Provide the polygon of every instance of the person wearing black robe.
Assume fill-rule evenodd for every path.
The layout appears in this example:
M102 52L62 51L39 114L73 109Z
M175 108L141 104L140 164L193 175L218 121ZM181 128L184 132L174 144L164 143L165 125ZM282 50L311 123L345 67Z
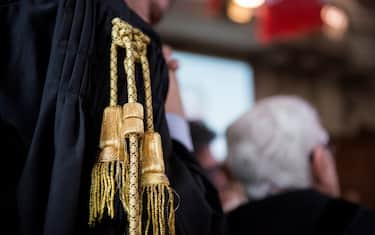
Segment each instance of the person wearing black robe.
M109 101L109 51L111 43L111 19L118 17L144 32L152 40L147 49L151 76L154 109L155 129L161 134L167 174L172 186L180 197L179 206L176 212L176 234L221 234L222 214L215 190L202 174L200 169L188 150L178 142L171 140L166 123L164 105L168 89L168 69L163 58L160 38L148 25L121 0L17 0L0 2L0 28L1 32L0 55L0 116L2 163L0 182L2 189L1 197L2 231L10 230L7 234L65 235L78 234L123 234L125 225L121 218L89 228L88 222L90 175L97 154L103 110ZM124 103L127 98L124 69L119 69L119 103ZM138 86L140 102L144 103L142 86ZM141 70L137 66L136 77L141 77ZM119 57L124 59L124 53L119 51Z
M228 234L245 235L274 235L278 234L297 235L345 235L366 235L375 234L375 212L361 207L355 204L339 199L340 193L339 183L333 156L326 145L328 140L328 134L321 124L316 110L300 97L280 95L266 98L256 102L252 109L241 116L227 130L227 138L229 157L228 164L233 173L244 186L248 197L248 202L232 211L227 216Z

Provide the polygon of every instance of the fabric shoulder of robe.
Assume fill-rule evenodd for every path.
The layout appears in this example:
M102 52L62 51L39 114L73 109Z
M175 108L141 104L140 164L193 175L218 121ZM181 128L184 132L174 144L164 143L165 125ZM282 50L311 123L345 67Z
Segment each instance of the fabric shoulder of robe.
M365 235L375 234L375 212L363 208L358 205L339 199L331 198L312 190L298 190L273 196L260 200L249 202L229 213L227 217L228 223L228 229L227 234L246 235L256 235L265 234L269 235L278 234L298 235L302 234L307 235L354 235L358 234Z
M164 103L168 88L168 70L162 55L160 37L120 0L2 0L0 4L0 124L2 140L0 146L2 156L0 182L2 189L0 200L1 212L6 218L3 220L2 231L9 228L12 234L60 235L85 234L122 234L124 227L121 218L110 223L105 223L93 229L88 228L88 220L90 173L97 154L102 114L109 101L109 67L111 31L111 20L115 17L119 17L141 30L151 38L148 53L152 83L155 128L162 136L164 155L166 159L166 170L172 184L180 198L180 204L176 214L176 224L177 234L220 234L220 230L216 230L221 224L221 209L214 190L202 175L196 163L190 160L189 153L170 139L165 119ZM125 73L119 62L119 104L125 104L127 97ZM141 79L142 71L138 66L136 72L140 102L144 103ZM119 51L119 60L124 59L124 51Z

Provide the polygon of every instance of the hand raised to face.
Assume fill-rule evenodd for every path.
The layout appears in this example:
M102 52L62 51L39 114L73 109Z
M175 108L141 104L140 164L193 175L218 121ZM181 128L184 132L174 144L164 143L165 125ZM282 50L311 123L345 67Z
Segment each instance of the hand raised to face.
M182 117L186 117L184 112L180 93L180 89L178 85L178 82L176 78L176 71L178 68L178 61L172 57L172 50L169 46L165 45L163 47L163 54L165 59L168 66L169 74L168 72L169 82L169 89L165 105L166 111L167 112L176 114Z

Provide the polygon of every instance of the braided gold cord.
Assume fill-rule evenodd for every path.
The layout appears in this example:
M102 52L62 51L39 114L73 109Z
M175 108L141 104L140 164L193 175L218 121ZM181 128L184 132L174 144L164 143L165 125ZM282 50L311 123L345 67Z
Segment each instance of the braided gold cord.
M118 98L117 91L118 74L117 71L117 47L113 42L111 45L110 51L111 49L110 60L110 106L114 106L117 105Z
M137 134L132 134L129 136L130 154L129 177L129 235L140 235L140 215L139 208L140 204L139 199L139 193L138 166L139 162L138 155L138 138ZM128 103L137 102L137 93L135 75L135 54L133 46L129 38L127 37L125 38L126 42L125 44L126 50L126 58L124 62L127 77L128 99Z
M126 55L123 62L127 81L128 103L123 106L123 124L125 136L129 141L129 164L122 167L128 167L128 172L124 172L128 178L126 190L120 191L128 195L120 195L121 198L128 215L130 235L140 235L143 229L142 224L142 206L146 207L145 213L147 216L144 233L147 235L152 228L152 234L164 235L168 230L168 234L175 235L174 220L173 194L165 175L161 144L161 139L159 134L154 132L153 111L151 80L148 58L147 57L147 47L150 42L149 38L139 30L126 23L118 18L113 19L111 54L111 83L110 105L117 105L118 100L117 93L118 72L117 69L117 47L126 49ZM135 72L135 63L141 63L144 86L146 117L146 135L144 135L143 110L143 106L137 102L137 90ZM111 166L108 179L103 179L102 183L110 189L116 186L109 180L115 177L117 182L123 182L126 177L118 175L114 176L115 166ZM158 169L159 178L149 172L144 173L142 167L148 168L143 161L145 155L153 165L154 169ZM112 216L114 213L113 200L107 200L108 213ZM144 184L146 176L150 177L152 183ZM145 141L147 148L143 148L141 153L140 148ZM113 197L112 192L102 194ZM142 177L141 182L139 179L140 172L142 172ZM120 169L121 165L116 165L116 169ZM143 206L144 199L148 202ZM145 137L151 135L152 139ZM99 210L105 207L100 206ZM162 179L162 181L156 181Z
M140 235L140 226L139 216L140 218L139 206L138 175L138 150L139 152L138 145L138 136L135 134L131 134L129 137L130 164L129 169L129 212L128 210L129 218L129 235Z
M146 121L147 127L147 131L153 132L154 131L153 112L152 100L151 81L150 76L149 65L146 53L143 54L145 55L141 55L141 60L143 73L145 92L145 99L146 111L147 123Z
M147 57L147 47L150 41L150 39L138 29L134 29L134 42L136 50L136 57L137 62L141 63L143 75L145 94L146 118L147 116L146 121L147 131L152 132L154 131L153 115L152 100L152 96L151 83L149 65Z
M138 144L139 138L138 134L135 133L128 136L129 140L129 173L128 197L126 197L128 205L129 233L131 235L140 235L140 223L139 216L140 218L139 205L139 182L138 178L139 158L138 160L139 152L139 148ZM137 103L137 92L135 76L135 64L136 54L134 46L132 42L133 36L133 31L131 26L117 18L112 21L113 25L112 36L112 43L122 48L126 49L126 55L124 60L124 64L127 80L128 99L128 103ZM116 68L112 68L112 62L111 65L111 72L115 70L117 76L117 63ZM112 59L117 61L117 56ZM111 81L114 80L111 73ZM111 89L111 91L115 89Z
M124 65L127 77L128 101L129 103L136 102L137 102L137 92L135 76L135 55L134 48L132 44L131 39L129 37L125 37L126 59L125 57Z

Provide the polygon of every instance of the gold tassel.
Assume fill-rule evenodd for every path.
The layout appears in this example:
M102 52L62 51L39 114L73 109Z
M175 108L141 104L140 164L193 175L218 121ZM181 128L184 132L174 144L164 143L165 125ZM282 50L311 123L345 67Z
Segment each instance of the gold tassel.
M89 224L92 225L97 221L101 221L106 213L110 218L114 218L115 214L114 207L114 199L117 191L123 191L126 183L125 176L127 169L126 142L120 137L121 129L122 110L121 106L109 106L105 108L103 116L100 141L100 152L96 162L92 171L91 179L90 202ZM125 208L126 200L122 198L122 201Z
M174 207L174 197L173 192L169 185L169 181L165 173L164 162L160 135L156 132L146 132L144 136L141 163L142 170L141 181L141 192L142 198L141 203L145 204L147 209L143 213L144 218L146 219L144 229L143 228L144 234L148 234L151 229L153 235L167 235L165 234L173 235L175 234Z
M93 169L90 196L90 207L89 224L92 225L101 220L106 215L113 219L116 214L114 207L114 198L118 193L123 208L128 215L129 229L129 235L149 234L150 230L153 235L175 235L174 195L165 172L161 138L158 133L154 132L151 85L149 66L147 58L147 49L150 39L140 31L118 18L113 18L112 23L112 28L110 98L110 106L104 110L100 142L100 153ZM117 103L117 47L127 50L124 63L127 79L128 101L122 108ZM145 92L146 125L148 130L144 134L144 114L143 105L137 102L137 91L135 75L135 63L141 63L142 67ZM125 140L129 141L129 149L127 149ZM142 175L139 181L139 171ZM144 216L145 223L141 223Z

